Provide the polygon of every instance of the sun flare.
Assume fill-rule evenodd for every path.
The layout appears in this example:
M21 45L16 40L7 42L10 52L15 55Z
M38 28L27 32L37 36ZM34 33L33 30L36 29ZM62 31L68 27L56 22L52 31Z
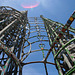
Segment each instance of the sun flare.
M36 1L32 3L23 3L20 5L24 8L35 8L36 7L41 3Z

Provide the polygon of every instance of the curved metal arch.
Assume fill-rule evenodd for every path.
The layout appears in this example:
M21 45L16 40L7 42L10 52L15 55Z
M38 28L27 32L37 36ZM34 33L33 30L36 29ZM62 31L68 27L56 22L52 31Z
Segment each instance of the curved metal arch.
M15 14L19 14L22 15L23 14L15 9L13 9L12 7L9 7L9 6L2 6L0 8L4 10L3 8L5 8L5 12L4 13L2 12L1 16L3 14L7 14L9 16L9 15L14 17L17 18L18 15ZM11 11L8 13L9 10ZM10 10L11 8L12 10ZM10 8L10 9L7 8Z
M35 41L30 44L33 44L37 42L40 42L39 40L37 41ZM50 40L41 40L41 41L48 42ZM30 45L26 45L26 46L23 47L25 48Z
M28 53L24 58L23 60L23 56L26 54L23 53L21 60L22 61L24 61L28 56L31 52L31 46L30 46L30 49ZM23 47L26 48L27 47L31 44L32 45L33 44L37 42L41 42L39 40L37 41L35 41L29 44ZM47 40L41 40L47 42L49 41ZM43 48L43 50L44 50L44 49Z
M39 36L37 35L35 36L30 37L27 39L29 39ZM38 37L47 37L49 36L41 35Z
M9 6L0 6L1 9L5 8L6 10L9 10L7 9L6 8L10 8L14 11L16 11L21 14L21 12Z
M40 49L36 50L33 50L29 52L31 53L39 51L43 51ZM42 49L45 51L50 51L47 49ZM28 53L24 53L24 55L29 53L27 52Z
M45 63L55 65L57 64L49 62L45 61L47 62L43 61L34 61L32 62L22 63L22 65L26 65L36 63Z
M36 31L31 31L33 32L29 32L31 33L38 32ZM39 30L42 32L46 32L47 31Z

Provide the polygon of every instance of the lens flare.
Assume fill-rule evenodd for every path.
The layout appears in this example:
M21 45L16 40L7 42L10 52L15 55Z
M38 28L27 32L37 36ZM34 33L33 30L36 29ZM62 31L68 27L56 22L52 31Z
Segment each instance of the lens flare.
M35 3L37 4L32 4L28 5L23 3L23 4L20 5L24 8L33 8L37 7L40 3L40 2Z

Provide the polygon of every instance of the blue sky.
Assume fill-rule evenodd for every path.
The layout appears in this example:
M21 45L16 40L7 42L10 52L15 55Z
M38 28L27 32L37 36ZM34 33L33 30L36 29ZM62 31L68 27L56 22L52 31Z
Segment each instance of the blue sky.
M42 15L45 17L61 23L65 24L75 9L75 0L4 0L0 0L0 6L10 6L20 11L28 10L28 17L35 17L33 16L37 17L41 17L39 16ZM43 65L44 64L33 64L35 65L30 65L24 66L23 71L23 75L45 75L45 72L42 67ZM56 66L48 65L47 64L49 75L58 75L58 73L55 67ZM28 9L26 7L26 9L21 6L22 3L34 4L37 2L35 1L39 2L39 5L37 7ZM51 55L52 56L48 56L50 57L50 61L54 62L53 61L53 56ZM72 25L72 27L74 27L75 28L74 22ZM36 58L38 56L37 54ZM38 66L40 65L40 67Z
M13 1L9 0L0 0L0 6L4 5L7 6L11 6L16 9L21 11L24 10L28 10L28 16L38 16L42 14L44 17L51 18L51 19L62 23L65 24L70 15L72 14L75 9L75 0L11 0ZM26 9L21 6L22 3L28 3L32 4L36 2L34 1L36 1L40 2L39 6L31 9Z

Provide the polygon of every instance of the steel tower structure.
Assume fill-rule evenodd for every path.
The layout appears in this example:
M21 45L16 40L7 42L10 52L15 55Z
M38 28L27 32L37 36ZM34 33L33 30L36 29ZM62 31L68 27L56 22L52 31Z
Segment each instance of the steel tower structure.
M3 75L22 75L22 72L23 66L34 63L40 63L44 64L45 70L46 71L46 75L48 75L47 64L50 64L55 65L57 70L58 70L59 74L60 75L75 75L75 29L71 27L71 25L75 18L75 12L73 13L65 25L62 24L51 20L43 17L42 15L39 17L27 17L27 11L21 11L21 12L8 6L3 6L1 7L0 8L0 74ZM53 54L55 63L51 63L48 58L50 54L51 51ZM34 58L35 57L37 58Z

